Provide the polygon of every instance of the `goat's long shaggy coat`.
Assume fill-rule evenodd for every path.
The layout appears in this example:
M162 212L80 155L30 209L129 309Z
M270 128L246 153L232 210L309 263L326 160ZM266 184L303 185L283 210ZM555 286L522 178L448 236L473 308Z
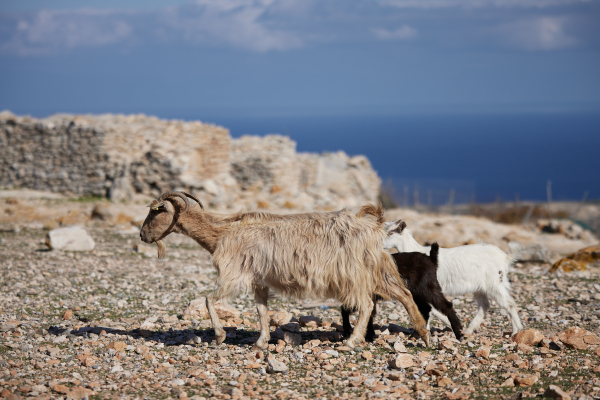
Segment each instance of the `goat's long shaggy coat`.
M213 255L213 262L219 273L219 281L224 283L219 289L226 295L250 289L256 284L267 286L273 290L286 296L298 298L334 298L352 307L363 307L372 292L388 298L393 295L389 288L390 284L400 281L391 256L383 250L382 237L385 233L379 223L356 217L344 209L335 215L315 213L303 218L294 217L290 219L278 218L274 221L262 220L257 223L253 218L250 223L242 220L231 225L227 234L220 239Z
M148 243L158 242L171 232L182 233L192 238L213 255L213 263L218 272L217 289L206 299L218 344L226 338L214 308L214 301L253 289L261 324L261 335L256 345L262 349L268 345L269 335L266 307L269 289L289 297L322 299L335 298L344 305L359 310L359 321L353 334L347 342L352 347L364 338L367 321L373 307L372 294L400 300L407 310L415 328L428 345L428 332L409 291L405 288L391 257L383 248L384 229L381 223L357 217L345 210L338 212L296 214L287 216L262 213L243 213L227 216L205 212L194 207L188 211L188 194L180 192L165 193L150 205L151 210L140 233L142 240ZM184 210L173 196L181 198L185 203Z

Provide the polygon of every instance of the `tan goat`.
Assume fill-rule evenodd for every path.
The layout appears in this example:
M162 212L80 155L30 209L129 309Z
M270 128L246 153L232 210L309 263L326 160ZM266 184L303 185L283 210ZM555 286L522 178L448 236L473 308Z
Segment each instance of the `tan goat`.
M282 215L263 213L240 213L227 216L204 211L201 202L196 198L184 192L167 192L150 204L150 211L140 232L141 240L147 243L157 242L159 249L159 257L164 256L163 238L172 232L184 234L193 239L212 254L214 266L218 273L216 290L208 296L206 302L218 345L224 341L225 334L214 307L214 302L243 291L253 290L261 325L261 332L255 347L265 349L270 338L267 305L269 289L288 297L322 299L335 298L346 307L358 310L359 317L353 333L346 343L351 348L364 339L368 319L373 309L372 294L399 300L407 310L413 325L428 346L429 331L410 294L403 284L391 257L383 248L384 230L381 223L356 216L346 211ZM201 206L189 208L188 197L193 199Z

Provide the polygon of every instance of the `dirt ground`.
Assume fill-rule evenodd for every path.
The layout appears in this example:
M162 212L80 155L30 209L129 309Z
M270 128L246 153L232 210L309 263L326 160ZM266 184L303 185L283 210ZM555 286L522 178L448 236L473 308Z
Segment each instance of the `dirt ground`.
M274 337L267 352L252 351L252 345L259 335L253 297L243 294L231 301L240 314L227 320L228 339L217 347L209 321L194 317L190 320L181 319L184 308L192 300L209 294L216 276L208 252L185 240L169 242L166 261L158 261L155 247L141 247L137 253L132 248L139 243L138 231L94 224L85 227L97 244L92 252L49 251L44 244L46 229L6 229L0 232L0 385L2 397L79 398L251 398L476 398L539 397L553 384L575 399L600 398L600 352L594 341L599 331L600 284L596 270L567 275L544 275L547 265L530 264L518 266L509 276L525 327L536 329L546 338L540 345L516 344L510 337L508 319L493 305L480 330L460 343L435 320L431 348L425 348L420 340L412 336L405 311L396 302L381 302L377 320L379 337L375 343L365 343L351 351L342 343L339 309L329 304L307 303L277 298L269 300L270 310L278 311L272 322L289 311L292 323L304 316L315 316L314 322L300 328L302 343L294 346ZM592 344L585 350L570 349L556 336L575 326L589 330ZM465 326L476 310L470 298L456 298L452 301ZM404 368L390 368L389 358L400 356Z

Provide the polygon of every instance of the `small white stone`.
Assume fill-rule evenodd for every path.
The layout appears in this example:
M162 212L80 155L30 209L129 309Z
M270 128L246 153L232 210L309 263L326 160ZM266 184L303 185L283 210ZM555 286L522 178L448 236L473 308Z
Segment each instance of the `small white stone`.
M118 365L113 366L112 370L111 368L111 373L119 372L123 371L123 367L122 366L117 364Z

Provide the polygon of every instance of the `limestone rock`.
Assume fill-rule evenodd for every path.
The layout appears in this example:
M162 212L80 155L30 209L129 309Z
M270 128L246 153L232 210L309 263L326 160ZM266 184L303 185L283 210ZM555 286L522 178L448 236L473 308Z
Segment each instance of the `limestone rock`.
M92 211L91 218L93 220L109 221L110 220L114 217L107 204L103 203L99 203L94 206L94 207Z
M403 343L400 341L396 341L393 347L395 352L398 353L407 353L407 350Z
M544 393L544 397L563 400L571 400L571 396L555 385L550 385L546 390Z
M398 369L411 367L416 365L413 358L410 354L391 354L388 359L388 364L390 368Z
M46 238L46 244L50 249L74 251L92 251L95 247L95 242L83 228L75 226L73 227L59 228L49 231Z
M273 314L270 319L270 325L273 326L280 326L286 324L288 324L291 320L293 316L293 315L288 312L284 310L282 310Z
M117 352L125 351L127 347L127 344L124 342L111 342L107 345L107 349L113 349Z
M288 344L295 346L301 345L302 341L302 338L300 334L284 331L283 334L283 340Z
M525 375L517 375L514 379L516 385L521 386L530 386L536 383L538 379L537 376L524 374Z
M299 318L299 324L304 327L316 328L322 325L321 321L318 317L310 316L303 316Z
M186 320L190 320L192 317L202 319L206 319L210 318L208 311L206 307L206 297L202 297L197 299L192 300L184 310L183 312L182 319ZM221 304L220 302L215 302L215 309L219 318L226 319L235 318L239 318L240 314L240 311L228 305Z
M576 270L585 271L589 265L600 262L600 245L597 245L584 248L568 256L557 261L550 270L551 273L560 269L565 272L571 272Z
M564 332L559 334L558 336L561 342L567 347L572 349L583 350L587 349L591 345L600 345L600 339L597 335L582 328L578 327L573 327L568 329Z
M269 373L279 373L286 372L288 369L287 365L286 365L282 362L275 359L276 358L271 358L268 360L267 371Z
M486 359L490 359L489 358L491 347L489 346L482 346L476 353L476 357L482 357Z
M166 191L184 189L195 194L208 205L245 207L303 209L352 207L376 201L380 186L380 179L365 156L351 157L342 152L318 154L296 153L296 142L287 137L279 135L268 135L264 137L246 136L232 140L227 129L197 121L164 120L143 115L90 115L80 116L61 114L42 119L0 114L0 142L9 146L0 146L0 188L27 188L81 196L107 196L114 202L129 201L137 194L156 196Z
M298 333L300 330L300 325L297 323L287 323L279 327L284 331L285 331L293 333Z
M515 334L512 339L515 342L519 344L524 344L529 346L533 346L538 344L544 338L543 334L539 331L535 329L526 329Z

